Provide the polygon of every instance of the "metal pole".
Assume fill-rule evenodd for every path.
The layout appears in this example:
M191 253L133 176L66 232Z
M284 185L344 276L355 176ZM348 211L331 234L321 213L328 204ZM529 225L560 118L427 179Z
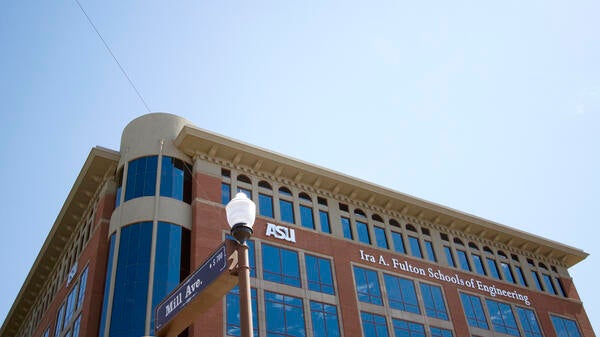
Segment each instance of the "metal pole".
M251 298L250 275L250 270L247 244L245 242L239 244L237 249L239 258L238 271L240 302L240 311L241 337L253 337L253 330L252 307Z

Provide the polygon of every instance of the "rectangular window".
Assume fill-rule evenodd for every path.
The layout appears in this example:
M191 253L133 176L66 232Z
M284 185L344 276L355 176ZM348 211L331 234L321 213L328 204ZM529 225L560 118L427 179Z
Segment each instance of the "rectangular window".
M506 280L512 283L516 283L514 278L509 264L504 262L501 262L501 268L503 272L504 278Z
M557 277L555 277L556 284L558 285L558 288L560 292L560 295L564 297L567 297L567 294L560 279Z
M426 250L427 254L427 259L430 261L435 262L437 261L435 253L432 242L428 240L424 240Z
M238 187L237 190L238 193L243 193L249 198L247 199L252 199L252 191L248 189L240 187Z
M482 275L486 275L484 267L480 256L475 254L471 254L473 263L474 267L475 265L475 270L478 274Z
M76 283L72 288L68 295L66 303L64 319L64 324L65 326L69 324L72 318L75 311L76 306L77 296L78 285Z
M581 334L579 330L575 321L573 320L551 315L551 319L556 332L557 336L563 337L581 337Z
M538 273L535 271L531 271L531 275L533 279L536 286L536 289L540 291L543 291L542 285L540 280L539 277Z
M389 306L394 309L420 314L420 311L414 283L412 280L407 279L386 274L384 274L384 282L386 287Z
M308 288L311 290L325 293L333 295L335 293L334 288L331 264L331 260L306 254L305 256L305 260L308 283Z
M411 251L411 255L416 257L421 258L423 257L419 240L417 237L409 236L408 237L409 243Z
M444 246L444 250L446 257L447 262L450 267L456 267L456 266L452 252L451 248L447 246Z
M344 238L352 240L353 238L350 221L348 218L342 217L341 218L341 222Z
M547 291L552 294L556 295L558 294L552 282L550 275L546 274L542 274L542 277L544 281Z
M510 305L488 299L486 299L486 302L492 323L494 331L515 336L520 336L519 330L513 313L511 309Z
M336 306L328 304L312 301L310 301L310 306L312 322L313 334L314 337L340 337L339 321Z
M477 328L485 329L489 329L489 328L483 307L480 298L478 297L461 293L460 295L464 310L469 326Z
M366 312L361 312L361 316L363 332L364 337L389 337L389 333L387 328L386 317Z
M240 308L239 287L237 286L227 293L226 298L226 334L229 336L241 336ZM252 287L251 292L252 318L253 322L253 333L254 337L258 337L258 317L257 294L257 290Z
M43 334L43 337L49 337L50 329L50 327L46 328L46 329Z
M65 307L63 303L60 308L58 312L55 329L55 337L58 337L62 331L64 314Z
M76 309L79 309L81 307L84 300L86 286L87 282L88 268L86 267L82 273L80 277L78 294L77 307Z
M369 236L368 225L365 223L360 221L356 221L357 231L358 237L360 242L367 244L371 244L370 235Z
M456 251L461 269L465 270L466 271L471 271L471 269L466 252L462 250L458 249Z
M262 244L263 270L263 276L264 280L285 284L297 287L301 287L300 274L299 268L298 253L293 251L273 246L266 244Z
M384 228L376 226L374 226L374 230L377 246L383 248L388 249L388 243L386 234Z
M395 251L403 254L407 254L405 248L402 234L397 232L392 231L391 233L392 235L392 239Z
M294 217L293 204L291 201L283 200L279 199L280 208L280 212L281 220L285 222L291 223L295 223L294 221Z
M230 185L226 183L222 183L221 186L221 202L224 206L225 205L231 200L231 187Z
M517 277L517 279L520 285L527 287L527 283L524 276L523 272L520 266L515 266L515 270Z
M303 302L301 298L265 291L265 316L269 318L266 321L267 336L279 337L292 336L306 336L305 321L303 307Z
M491 258L486 258L486 259L488 266L489 271L491 276L499 280L501 279L500 276L498 268L495 260Z
M441 289L442 288L438 286L421 283L420 287L427 316L444 320L448 320L448 317L443 294Z
M71 331L70 337L78 337L79 335L80 325L81 319L81 315L79 315L76 320Z
M378 278L377 273L378 272L354 266L354 274L356 285L357 296L359 301L379 305L383 305L382 299L382 295Z
M263 216L271 218L274 218L273 205L273 199L271 195L267 195L265 194L259 193L259 213L262 217Z
M533 310L517 307L516 312L526 337L543 337L538 321Z
M247 240L246 243L248 246L249 263L250 267L250 276L252 277L256 277L256 273L255 252L255 245L254 241L250 240Z
M319 220L320 218L321 231L325 233L331 233L331 228L329 220L329 216L327 211L319 210Z
M448 330L435 327L430 327L431 337L453 337L453 334L451 330Z
M312 208L304 205L299 205L300 211L301 225L306 228L313 229L315 229L315 227Z
M426 337L425 332L424 326L421 324L407 321L398 319L393 319L393 327L395 336L400 337Z

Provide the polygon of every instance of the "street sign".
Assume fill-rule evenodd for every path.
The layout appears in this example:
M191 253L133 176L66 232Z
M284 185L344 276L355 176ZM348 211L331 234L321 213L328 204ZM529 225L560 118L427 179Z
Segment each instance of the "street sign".
M155 332L157 336L164 336L171 335L174 330L178 333L190 324L196 314L200 311L204 311L213 303L225 294L237 284L237 278L229 273L237 265L236 252L231 241L227 240L216 249L203 263L199 268L190 275L155 308ZM228 269L228 260L236 260L230 263ZM208 288L212 290L201 293Z

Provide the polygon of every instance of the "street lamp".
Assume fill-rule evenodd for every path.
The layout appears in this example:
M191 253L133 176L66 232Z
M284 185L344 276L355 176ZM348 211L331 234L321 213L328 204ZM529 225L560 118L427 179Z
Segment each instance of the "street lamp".
M250 277L250 271L247 240L253 233L253 226L256 215L256 204L240 191L226 206L227 221L231 229L231 234L238 242L237 248L238 256L238 271L240 304L240 315L241 337L253 337L252 309L251 302Z

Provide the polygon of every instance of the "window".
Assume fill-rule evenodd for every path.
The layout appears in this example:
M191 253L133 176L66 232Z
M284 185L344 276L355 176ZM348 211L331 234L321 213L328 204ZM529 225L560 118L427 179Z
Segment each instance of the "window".
M124 202L134 198L146 196L154 196L156 193L156 184L158 160L158 156L149 156L136 159L128 163L127 179Z
M495 260L492 258L487 257L486 259L488 266L489 271L491 276L499 280L501 279L500 276L498 268Z
M394 332L396 337L425 337L425 330L423 325L421 324L407 321L398 319L392 319Z
M447 246L444 246L444 249L446 257L447 262L450 267L456 267L456 266L452 252L451 248Z
M65 307L63 303L60 308L58 312L55 329L55 337L58 337L62 331L64 314Z
M461 293L460 295L464 310L469 326L477 328L488 329L489 328L485 314L481 301L478 297Z
M99 329L99 336L102 337L104 336L107 315L108 305L108 301L110 289L113 261L115 246L115 242L116 234L114 233L110 236L109 243L108 256L107 263L105 283L102 310Z
M540 291L543 291L542 285L537 272L532 270L531 273L531 275L533 279L536 286L536 289Z
M166 157L162 157L161 170L160 195L177 199L191 204L192 190L192 169L191 165L179 159L165 156Z
M453 334L451 330L448 330L435 327L430 327L431 337L453 337Z
M374 230L376 242L378 247L388 249L388 244L386 235L385 230L384 228L376 226L373 226Z
M74 285L69 293L67 297L65 311L64 320L64 324L66 327L71 320L75 311L76 302L77 298L77 294L78 286Z
M222 183L221 186L221 204L226 205L231 199L231 188L230 184L224 183Z
M297 252L273 246L266 244L262 244L263 266L263 276L265 280L289 285L301 288L299 265Z
M312 301L310 301L310 306L312 322L313 334L314 337L339 337L340 335L338 315L336 306L328 304Z
M353 238L353 236L349 219L344 217L341 217L341 222L344 238L352 240Z
M42 336L45 337L49 337L50 329L50 327L48 327L48 329L47 327L45 331L44 331Z
M543 337L541 330L533 310L517 307L516 312L526 337Z
M306 228L313 229L315 229L315 227L312 208L304 205L299 205L300 211L301 225Z
M250 269L250 276L252 277L256 277L256 273L255 252L255 245L254 241L250 240L247 240L246 243L248 246L249 263Z
M240 193L240 192L245 194L248 198L248 199L252 199L252 190L250 189L245 188L238 186L237 188L237 192Z
M406 254L406 252L403 239L402 234L397 232L392 231L391 233L392 235L392 239L395 251L404 254Z
M356 221L357 231L359 241L366 244L371 244L371 242L367 224L363 222L359 221Z
M486 303L488 308L492 324L494 331L511 335L516 336L520 336L519 330L514 316L512 311L510 305L488 299L486 299Z
M116 175L116 181L117 185L115 203L115 209L119 207L121 200L122 191L123 173L123 168L119 169Z
M469 264L467 255L465 251L458 249L456 251L461 269L465 270L466 271L471 271L471 268Z
M481 275L486 275L486 273L480 256L475 254L471 254L473 264L477 273Z
M416 314L420 314L419 306L414 284L411 280L386 274L384 274L384 281L388 297L388 303L391 308L411 312Z
M331 229L329 220L329 216L327 211L319 210L319 216L321 228L321 231L325 233L331 233Z
M386 318L383 316L365 312L361 312L361 316L363 332L364 337L389 337L389 335L387 327Z
M291 201L280 199L279 202L280 208L280 212L281 220L285 222L291 223L295 223L294 221L294 217L293 204Z
M273 205L273 199L271 195L263 194L264 193L259 193L259 213L262 217L263 216L271 218L274 218Z
M558 277L555 277L556 284L558 285L558 288L560 292L560 295L564 297L567 297L567 294L565 289L561 281Z
M84 299L86 286L87 282L88 268L86 267L81 274L79 284L78 296L77 305L76 309L78 309L82 306Z
M506 280L512 283L516 283L509 264L505 262L500 262L501 268L503 272L504 278Z
M418 237L408 236L409 243L411 251L411 255L416 257L421 258L423 257Z
M581 334L579 330L575 321L573 320L551 315L551 319L556 333L559 337L581 337Z
M552 294L556 295L558 294L552 282L550 275L546 274L542 274L542 277L546 286L547 291Z
M427 254L427 259L430 261L435 262L437 261L433 246L431 241L427 240L424 240L426 250Z
M383 305L382 296L379 283L378 277L376 272L374 271L354 266L354 274L356 285L356 289L359 301L379 305Z
M81 319L81 315L79 315L75 321L75 322L71 331L70 337L78 337L79 335L80 325Z
M303 308L303 303L301 298L294 297L271 292L265 290L265 316L269 318L266 323L267 336L281 337L306 336L305 322Z
M226 298L226 334L229 336L241 336L240 306L239 291L239 287L237 286L227 293ZM255 288L251 288L251 301L252 309L253 331L253 336L258 337L258 315L257 296L257 292Z
M446 320L448 319L445 303L441 287L438 286L421 283L420 286L426 313L430 317Z
M526 281L522 270L521 267L517 266L515 266L515 269L517 277L518 283L523 286L527 287L527 283Z
M334 295L335 294L332 274L331 261L328 259L318 257L306 254L305 256L305 260L308 282L308 288L311 290Z

